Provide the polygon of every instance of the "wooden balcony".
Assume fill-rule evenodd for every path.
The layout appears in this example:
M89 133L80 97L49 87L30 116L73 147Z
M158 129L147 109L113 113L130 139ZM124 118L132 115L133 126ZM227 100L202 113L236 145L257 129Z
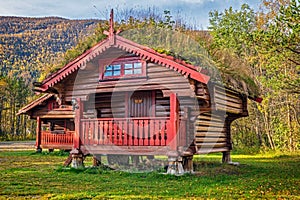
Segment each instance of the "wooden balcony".
M53 149L61 149L68 150L72 149L73 143L73 137L74 131L58 132L45 131L41 131L41 146L42 148Z

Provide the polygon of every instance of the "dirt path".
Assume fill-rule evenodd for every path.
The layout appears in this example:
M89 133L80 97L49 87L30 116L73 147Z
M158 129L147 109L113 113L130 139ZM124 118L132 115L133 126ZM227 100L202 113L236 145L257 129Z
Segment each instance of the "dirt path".
M4 142L0 142L0 151L12 151L29 150L35 150L35 141L6 141Z

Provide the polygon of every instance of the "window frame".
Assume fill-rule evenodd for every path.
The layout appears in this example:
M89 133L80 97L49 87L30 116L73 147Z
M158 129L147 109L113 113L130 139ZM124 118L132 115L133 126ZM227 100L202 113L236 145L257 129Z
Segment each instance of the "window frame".
M99 67L100 65L99 71L100 73L99 80L102 81L116 80L123 79L146 78L146 62L143 60L137 57L131 57L127 58L121 57L123 58L118 58L114 60L110 60L100 59L99 62ZM113 76L105 76L107 66L112 66L115 65L120 65L120 75ZM132 69L131 67L132 72L139 69L141 70L141 73L136 74L132 73L133 74L126 74L125 72L126 70L125 65L128 64L132 64ZM141 63L141 67L139 68L134 68L134 63ZM114 73L114 70L111 70L112 74ZM126 68L129 69L131 68Z

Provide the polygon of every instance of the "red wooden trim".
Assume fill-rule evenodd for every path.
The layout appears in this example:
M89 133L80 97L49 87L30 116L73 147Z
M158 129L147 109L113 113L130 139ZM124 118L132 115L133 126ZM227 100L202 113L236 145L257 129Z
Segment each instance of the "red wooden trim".
M51 146L52 145L68 145L72 146L73 142L73 131L68 131L62 134L54 134L49 131L42 131L41 134L41 146L47 145Z
M37 118L36 136L36 148L39 149L40 149L41 141L41 120L39 116Z
M170 127L169 132L167 138L167 143L171 148L172 150L176 150L177 146L177 135L178 131L179 115L179 105L178 101L177 96L175 93L171 93L170 96Z
M17 114L18 115L23 114L29 111L39 105L47 100L53 96L55 95L53 94L44 94L44 95L28 104L22 108L21 108Z
M83 113L83 104L80 98L78 98L76 99L78 107L77 109L76 107L75 114L75 132L73 142L73 148L78 149L80 148L80 136L82 136L81 123L81 121Z
M126 117L124 118L97 118L85 119L81 119L82 122L89 121L116 121L120 120L121 121L126 120L130 120L128 121L133 120L131 121L136 120L150 120L152 119L157 120L155 119L160 120L167 120L170 118L168 117Z

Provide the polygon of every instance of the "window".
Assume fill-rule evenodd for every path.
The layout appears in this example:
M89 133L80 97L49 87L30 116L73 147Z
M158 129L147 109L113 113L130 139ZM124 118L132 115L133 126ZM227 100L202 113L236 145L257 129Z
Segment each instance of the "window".
M114 65L110 65L106 66L106 71L105 69L104 77L119 76L121 75L121 66L120 64L116 64Z
M146 63L138 58L119 58L111 63L111 64L102 66L100 60L100 68L105 71L100 74L100 80L109 80L123 78L129 78L144 77L145 75L145 65ZM105 61L102 62L103 63L105 63Z
M124 73L125 75L136 74L142 74L142 63L140 62L135 62L133 63L128 63L124 64Z

